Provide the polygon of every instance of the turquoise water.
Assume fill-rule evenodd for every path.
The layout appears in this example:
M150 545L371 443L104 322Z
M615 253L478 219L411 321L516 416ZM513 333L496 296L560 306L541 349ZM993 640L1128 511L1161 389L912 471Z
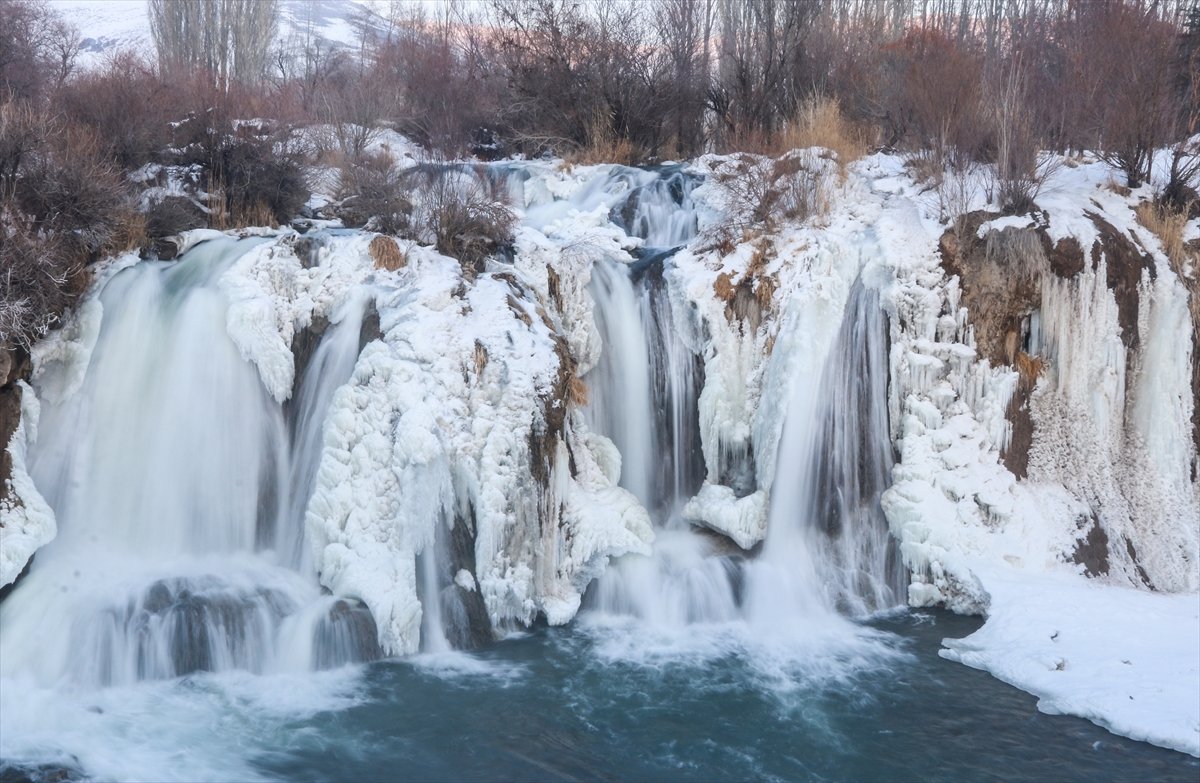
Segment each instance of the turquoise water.
M39 761L30 756L36 740L0 736L8 758L0 780L83 778L107 779L442 780L1164 780L1200 780L1200 762L1189 756L1115 736L1082 719L1038 714L1034 698L977 671L937 657L942 637L962 637L979 627L979 620L938 612L903 612L866 623L872 643L795 660L753 647L736 626L686 629L670 640L635 622L584 614L571 628L539 628L472 654L425 656L291 678L222 673L80 694L75 712L56 710Z

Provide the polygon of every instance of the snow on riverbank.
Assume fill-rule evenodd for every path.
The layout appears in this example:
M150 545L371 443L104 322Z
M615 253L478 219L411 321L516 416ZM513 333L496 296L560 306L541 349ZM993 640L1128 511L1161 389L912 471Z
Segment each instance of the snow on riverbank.
M965 639L945 639L941 656L988 672L998 678L1039 698L1038 709L1049 714L1068 714L1083 717L1119 735L1200 756L1200 601L1194 593L1166 594L1102 584L1064 572L1035 574L982 559L967 560L992 596L985 626Z
M1129 364L1111 282L1105 286L1105 264L1115 263L1108 248L1091 252L1092 263L1067 281L1047 273L1027 350L1046 366L1030 396L1034 430L1028 478L1018 480L1002 463L1000 446L1009 444L1012 423L1004 418L1018 384L1018 372L980 360L958 277L946 278L936 244L944 228L893 160L876 157L862 167L885 200L877 230L894 282L888 292L892 308L892 427L901 458L882 503L912 575L908 602L984 614L988 623L966 640L948 640L945 656L982 669L1041 698L1043 709L1082 716L1121 734L1200 755L1200 682L1197 671L1200 607L1197 585L1200 490L1183 468L1195 458L1187 423L1193 402L1186 372L1191 349L1180 313L1182 288L1150 234L1135 225L1130 200L1104 187L1109 171L1099 162L1064 170L1041 202L1052 240L1074 235L1086 253L1097 236L1096 221L1082 218L1089 210L1153 254L1153 270L1144 271L1138 288L1140 345L1131 343ZM1145 589L1150 582L1178 593L1165 596Z

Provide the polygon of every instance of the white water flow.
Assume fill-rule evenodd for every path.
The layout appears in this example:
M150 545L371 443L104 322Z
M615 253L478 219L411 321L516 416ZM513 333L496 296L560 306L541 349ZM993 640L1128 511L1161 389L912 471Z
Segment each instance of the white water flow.
M583 378L589 387L589 426L612 440L622 455L621 486L633 493L647 510L654 508L655 470L658 450L654 438L656 422L649 354L638 298L627 266L603 260L593 267L590 290L596 305L595 320L603 338L603 350L599 363Z
M888 421L888 363L887 322L877 292L858 282L852 287L840 331L824 367L809 466L794 482L781 481L776 497L777 506L785 511L798 507L802 512L794 517L813 542L821 580L828 602L849 615L863 615L902 603L906 582L896 541L892 538L879 500L889 485L894 460ZM789 493L799 487L803 497L793 499Z
M310 360L302 378L294 407L289 411L292 451L289 491L285 499L286 513L280 517L277 536L277 547L287 565L305 574L315 571L304 530L304 518L314 486L323 446L323 425L335 391L350 379L359 353L360 332L367 301L365 294L350 299L334 317L333 321Z
M631 268L615 263L596 264L591 287L606 355L586 379L596 393L592 408L592 427L613 439L622 453L622 483L650 510L657 529L653 556L627 556L614 563L590 592L589 605L603 613L636 616L654 625L679 628L699 624L746 620L760 633L795 635L852 634L842 615L862 615L895 605L903 594L902 574L878 501L890 478L892 456L887 418L886 320L877 293L855 283L838 337L828 356L811 356L802 378L797 378L781 444L767 540L759 557L748 555L723 538L695 530L678 516L679 507L698 490L703 476L695 403L701 385L696 354L686 346L669 294L670 253L643 252L643 261ZM694 236L678 228L695 225L695 208L668 177L634 191L621 211L627 226L641 236L684 243ZM650 440L648 461L630 450L646 447ZM647 408L655 420L645 424Z
M858 280L851 289L837 337L818 371L797 379L782 437L772 494L767 537L761 558L748 569L748 617L762 623L836 624L832 614L860 616L897 605L903 595L903 573L878 500L890 481L892 454L887 415L887 323L876 292Z
M283 412L226 333L227 302L218 283L221 274L257 241L224 239L202 243L176 262L145 262L115 275L100 295L105 315L82 388L62 405L44 405L39 443L31 458L31 473L58 517L59 537L36 555L29 574L0 607L0 675L28 677L46 685L64 680L90 686L169 678L193 672L238 669L259 672L320 668L359 659L375 645L373 626L361 610L321 593L311 570L299 571L301 533L294 513L278 501L292 496L291 476L310 481L310 469L292 460ZM328 395L323 380L314 380L295 402L302 439L311 439L312 419L322 418ZM330 354L346 350L357 355L358 315L329 331ZM318 367L345 370L344 357L329 356Z

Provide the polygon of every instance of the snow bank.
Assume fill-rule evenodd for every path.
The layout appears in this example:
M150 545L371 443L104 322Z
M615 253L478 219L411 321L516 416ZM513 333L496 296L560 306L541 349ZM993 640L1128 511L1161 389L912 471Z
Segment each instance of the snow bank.
M941 656L987 671L1003 681L1039 697L1038 709L1044 713L1079 715L1119 735L1200 756L1200 601L1192 594L1165 594L1103 585L1063 573L1033 575L1016 568L991 567L978 564L994 600L984 627L966 639L946 639Z

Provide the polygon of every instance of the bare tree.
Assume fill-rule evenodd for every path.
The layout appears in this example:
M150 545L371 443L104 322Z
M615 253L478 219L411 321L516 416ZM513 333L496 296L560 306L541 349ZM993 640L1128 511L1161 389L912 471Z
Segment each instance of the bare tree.
M266 75L277 25L278 0L150 0L149 11L151 30L161 65L166 70L186 73L207 72L223 83L233 80L243 83L255 83Z
M80 47L79 31L43 2L35 0L0 0L0 89L15 98L33 98L60 87L73 70Z

